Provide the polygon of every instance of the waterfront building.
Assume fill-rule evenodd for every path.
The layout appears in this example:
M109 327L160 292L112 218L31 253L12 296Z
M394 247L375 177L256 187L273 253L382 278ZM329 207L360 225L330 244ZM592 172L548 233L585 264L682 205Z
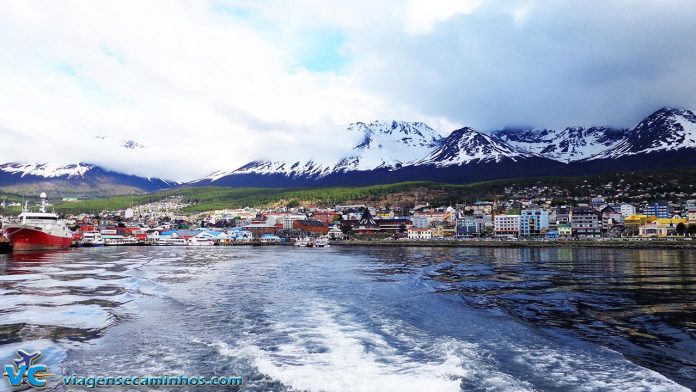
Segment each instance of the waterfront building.
M482 235L485 231L485 223L483 217L479 216L465 216L457 219L456 226L456 237L467 237L478 236Z
M668 203L664 201L659 201L657 202L653 202L648 204L643 210L643 214L650 216L654 216L658 218L670 218L670 209Z
M572 228L570 224L561 224L559 225L558 226L558 237L567 239L572 237L573 231L572 233Z
M419 228L413 227L408 229L408 239L421 240L428 239L432 239L433 237L432 229L428 228Z
M360 219L357 221L353 221L349 222L353 229L353 233L358 234L373 234L381 232L381 228L373 218L369 208L365 208Z
M601 214L593 208L589 207L576 207L572 209L571 223L570 221L573 234L573 236L581 238L592 238L601 236Z
M624 216L620 211L615 208L610 206L606 206L601 210L602 218L602 230L606 232L606 231L615 226L623 226L624 222Z
M509 236L516 237L519 235L520 223L520 215L513 215L501 214L494 216L494 232L496 236Z
M316 220L295 220L293 224L292 229L299 230L306 235L326 235L329 230L327 225L320 221Z
M332 226L329 230L327 234L330 239L335 240L343 240L345 237L344 233L342 232L338 226Z
M456 230L454 226L453 226L442 224L438 225L436 225L432 230L432 236L435 238L450 238L455 236L456 232Z
M529 209L521 211L519 219L519 235L523 237L536 237L545 235L549 228L549 212L541 209Z
M639 235L642 237L655 237L660 238L670 236L676 234L676 225L667 225L654 222L654 223L643 225L639 227Z

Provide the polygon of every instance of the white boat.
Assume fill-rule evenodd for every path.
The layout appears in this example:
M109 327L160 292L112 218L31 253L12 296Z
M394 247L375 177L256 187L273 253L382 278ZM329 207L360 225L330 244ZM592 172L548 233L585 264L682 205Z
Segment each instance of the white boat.
M301 247L329 247L329 240L325 237L315 238L303 237L305 238L300 238L295 241L294 246Z
M134 245L138 244L138 240L133 237L127 237L119 235L104 235L103 238L105 246L123 246Z
M214 243L213 239L209 238L202 238L194 236L194 237L189 238L187 242L187 245L192 246L210 246L214 245Z
M187 241L183 238L160 237L159 237L153 244L155 245L162 246L183 246L187 245Z
M314 246L317 247L330 247L329 243L329 239L325 237L319 237L321 238L316 238L314 241Z
M81 241L80 239L79 245L83 247L96 247L105 245L105 241L100 232L97 231L85 232Z
M310 238L306 237L302 238L295 239L294 246L299 247L311 247L314 245L313 244Z

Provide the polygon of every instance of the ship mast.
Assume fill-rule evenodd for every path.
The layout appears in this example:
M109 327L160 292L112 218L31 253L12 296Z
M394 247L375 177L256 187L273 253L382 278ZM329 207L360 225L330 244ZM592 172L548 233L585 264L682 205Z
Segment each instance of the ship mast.
M45 213L46 211L45 203L46 201L46 197L47 197L45 192L41 192L40 196L41 200L40 211L41 213Z

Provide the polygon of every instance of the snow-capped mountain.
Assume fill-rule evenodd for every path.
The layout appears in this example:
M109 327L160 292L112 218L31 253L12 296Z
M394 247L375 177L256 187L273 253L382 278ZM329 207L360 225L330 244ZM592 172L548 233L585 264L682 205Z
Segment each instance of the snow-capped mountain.
M295 186L363 185L414 180L428 180L459 183L488 179L554 175L583 175L621 170L642 170L666 167L696 166L696 117L690 110L665 108L653 113L632 130L603 127L568 127L560 130L544 129L506 129L486 134L467 127L454 131L444 139L424 123L389 122L355 123L345 127L345 131L356 133L359 138L348 156L322 162L311 160L290 163L279 161L254 161L232 171L222 171L191 184L197 185L284 187ZM644 159L643 154L650 154L650 159Z
M349 155L332 160L323 161L309 160L289 163L281 161L257 161L251 162L235 170L217 172L194 183L208 182L214 185L219 179L232 175L248 175L252 174L267 175L281 175L296 178L319 178L332 174L353 171L366 171L379 169L394 170L411 161L416 157L421 157L427 154L441 142L442 136L427 125L421 122L408 122L394 121L388 122L376 121L371 123L356 122L347 126L342 130L354 135L357 141Z
M433 165L437 167L456 165L464 165L476 162L500 162L507 159L515 161L521 158L529 158L536 155L516 149L511 146L488 135L480 132L472 128L465 127L454 131L436 148L426 157L415 161L412 165Z
M562 162L568 163L588 158L603 151L613 148L625 138L628 133L627 129L618 129L607 127L568 127L562 130L546 129L505 129L493 132L493 137L514 147L519 150L532 153Z
M641 121L632 132L628 133L625 138L618 143L612 148L599 152L588 158L589 160L610 159L617 159L622 157L645 154L696 149L696 116L690 109L662 108Z
M31 176L50 178L65 177L63 178L83 177L90 170L94 168L94 165L92 165L81 163L64 165L47 163L20 163L14 162L10 163L0 164L0 171L6 173L17 174L22 177Z
M177 184L155 178L147 178L111 171L92 164L82 162L64 165L48 163L25 162L21 163L13 162L11 163L0 164L0 190L5 192L25 194L43 191L55 196L71 195L86 196L99 196L132 193L142 193L169 188Z

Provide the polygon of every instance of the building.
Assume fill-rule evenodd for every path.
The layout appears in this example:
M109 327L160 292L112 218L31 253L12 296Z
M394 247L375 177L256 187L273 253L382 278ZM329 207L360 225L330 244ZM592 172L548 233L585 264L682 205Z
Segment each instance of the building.
M381 232L381 228L374 219L371 214L369 208L365 208L360 219L356 221L351 221L349 224L351 225L353 233L358 234L373 234Z
M266 223L270 225L281 225L284 230L291 230L294 226L294 222L307 219L306 215L296 214L289 214L287 215L283 215L275 217L275 219L268 217Z
M324 223L318 220L306 220L295 220L293 223L292 229L299 230L304 234L319 235L326 235L329 230L328 226Z
M418 228L414 227L409 229L408 230L408 239L420 240L425 239L432 239L433 235L432 234L432 230L429 228Z
M620 207L620 213L626 218L636 214L636 209L633 205L629 204L621 204Z
M602 230L606 232L608 230L615 226L623 226L625 217L620 211L615 208L610 206L606 206L600 211L602 215Z
M570 224L571 214L572 214L572 210L570 207L566 206L560 206L556 208L556 223L557 225Z
M568 239L566 238L571 238L573 234L572 228L570 224L562 224L558 225L558 238L563 238Z
M593 208L589 207L576 207L572 209L571 223L570 221L573 236L581 238L590 238L601 237L601 214Z
M696 224L696 207L688 210L688 223L691 224Z
M661 201L653 202L649 204L645 207L643 211L644 215L653 216L660 218L670 218L670 210L669 206L667 202Z
M414 215L412 218L412 226L415 228L426 228L430 227L430 221L431 223L430 217L426 215L422 215L418 214L419 215Z
M494 220L494 232L496 236L509 236L516 237L519 235L520 223L520 215L509 215L501 214L499 215L495 215Z
M449 238L454 237L456 233L456 228L453 226L444 224L440 224L432 228L432 236L435 238Z
M639 227L639 236L644 237L650 238L651 237L656 238L660 238L670 236L676 234L676 226L672 225L668 225L662 224L656 222L650 224L644 225Z
M522 210L519 219L520 223L519 230L519 235L525 237L533 237L544 236L549 228L549 212L541 209Z
M485 222L481 216L465 216L457 219L456 226L456 237L469 237L478 236L482 235L485 231Z

